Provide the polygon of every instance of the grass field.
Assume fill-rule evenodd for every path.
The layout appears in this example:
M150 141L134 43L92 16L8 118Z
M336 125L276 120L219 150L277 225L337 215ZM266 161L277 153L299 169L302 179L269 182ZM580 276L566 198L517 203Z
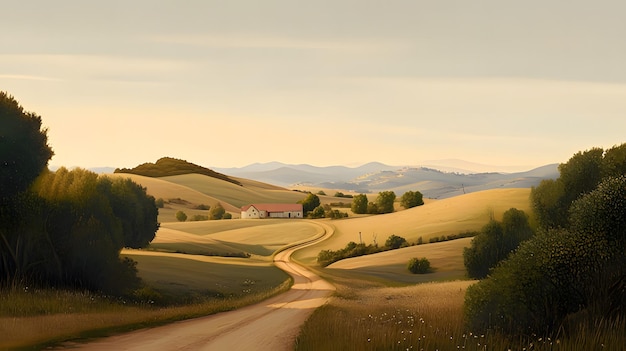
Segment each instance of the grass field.
M454 240L408 247L395 250L385 251L380 253L341 260L328 266L325 270L335 275L352 276L389 282L389 284L411 284L436 281L444 281L466 279L466 271L463 261L463 248L469 247L472 238L463 238ZM426 257L431 264L432 273L424 274L413 274L408 271L407 266L409 259Z
M230 253L247 253L257 256L262 256L269 260L274 252L287 244L304 240L322 234L322 228L309 220L296 220L268 219L266 220L235 220L170 223L163 223L149 249L172 252L207 255L226 255Z
M251 262L247 260L206 257L152 256L147 252L125 252L138 262L139 275L148 283L147 288L138 291L139 296L134 299L108 297L92 293L49 289L3 289L0 293L0 350L18 349L37 350L53 344L70 340L105 336L145 327L153 326L234 309L260 301L289 288L291 281L285 273L266 262ZM165 302L168 306L160 306Z
M427 243L431 237L439 237L482 228L492 216L496 219L500 219L505 211L513 207L530 213L530 205L529 201L530 189L497 189L468 194L447 199L427 202L425 205L388 214L351 218L327 222L336 228L335 234L332 238L321 243L299 251L294 255L295 259L308 265L315 265L317 254L322 250L337 250L343 248L348 242L353 241L358 243L360 239L366 244L373 244L375 237L378 244L382 245L389 236L393 234L404 237L408 242L416 242L420 236Z
M385 287L373 281L338 275L328 272L325 278L332 280L337 288L336 296L327 304L317 309L304 325L296 342L295 351L314 350L342 351L385 350L491 350L495 351L508 350L610 350L614 351L623 350L626 343L626 320L615 320L585 321L568 331L562 330L552 338L533 335L507 336L491 330L477 333L466 328L463 319L463 307L465 291L474 281L458 281L420 284L402 287Z

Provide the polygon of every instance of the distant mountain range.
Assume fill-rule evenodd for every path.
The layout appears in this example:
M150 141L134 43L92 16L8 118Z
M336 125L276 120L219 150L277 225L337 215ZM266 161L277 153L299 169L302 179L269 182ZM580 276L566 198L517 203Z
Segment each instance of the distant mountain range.
M334 166L321 167L304 164L293 165L278 162L258 163L238 168L212 168L212 170L228 176L249 179L283 187L294 188L300 186L315 187L362 193L375 193L386 190L394 191L398 197L408 190L417 190L429 198L446 198L467 193L497 188L526 188L538 185L544 179L555 179L559 177L558 164L550 164L527 171L507 173L503 171L506 167L495 167L458 160L436 160L424 162L430 166L392 166L377 162L368 163L358 167ZM90 169L99 173L111 173L115 169L107 167ZM498 169L498 172L480 172L487 169Z
M232 176L255 180L276 185L287 187L307 186L334 189L364 193L374 193L385 190L393 190L398 196L409 190L419 190L425 197L434 198L445 198L471 192L496 188L525 188L535 186L543 179L555 179L559 176L558 164L551 164L524 172L504 173L496 172L474 173L466 169L463 173L458 167L456 172L445 171L427 167L407 167L391 166L375 162L352 168L343 166L318 167L304 164L294 165L273 162L262 164L258 163L240 168L215 168L216 171ZM470 166L476 167L477 164L466 163Z

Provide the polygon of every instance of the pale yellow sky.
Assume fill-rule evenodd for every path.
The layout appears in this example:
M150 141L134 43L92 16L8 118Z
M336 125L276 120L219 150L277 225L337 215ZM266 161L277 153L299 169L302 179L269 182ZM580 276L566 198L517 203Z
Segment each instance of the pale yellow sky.
M607 147L626 142L626 23L622 17L626 7L621 1L586 2L580 1L529 1L516 3L497 1L276 1L112 1L93 3L63 0L51 3L44 1L16 2L0 15L0 89L11 93L28 110L41 114L55 152L51 165L130 167L168 155L211 167L229 167L273 161L319 165L352 165L374 161L397 165L418 165L425 160L454 158L492 165L531 167L567 160L575 152L596 146Z

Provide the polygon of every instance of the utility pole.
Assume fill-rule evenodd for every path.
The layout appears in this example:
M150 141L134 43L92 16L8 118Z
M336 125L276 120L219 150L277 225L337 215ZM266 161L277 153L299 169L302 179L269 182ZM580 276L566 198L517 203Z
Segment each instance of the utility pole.
M359 230L359 240L360 244L363 244L362 239L361 233Z

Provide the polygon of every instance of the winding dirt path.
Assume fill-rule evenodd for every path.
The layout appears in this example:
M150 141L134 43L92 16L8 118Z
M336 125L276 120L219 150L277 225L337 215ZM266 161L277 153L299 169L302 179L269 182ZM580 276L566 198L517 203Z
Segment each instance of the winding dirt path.
M264 350L276 351L293 349L295 339L301 326L313 310L326 302L334 290L333 286L305 268L291 261L291 254L301 248L326 239L332 234L332 228L326 224L317 223L325 229L325 235L314 240L291 247L277 254L274 259L275 265L293 277L295 283L289 291L259 303L236 310L199 318L178 322L164 326L140 330L107 338L84 344L73 344L71 349L100 350L132 350L136 351L173 350Z

